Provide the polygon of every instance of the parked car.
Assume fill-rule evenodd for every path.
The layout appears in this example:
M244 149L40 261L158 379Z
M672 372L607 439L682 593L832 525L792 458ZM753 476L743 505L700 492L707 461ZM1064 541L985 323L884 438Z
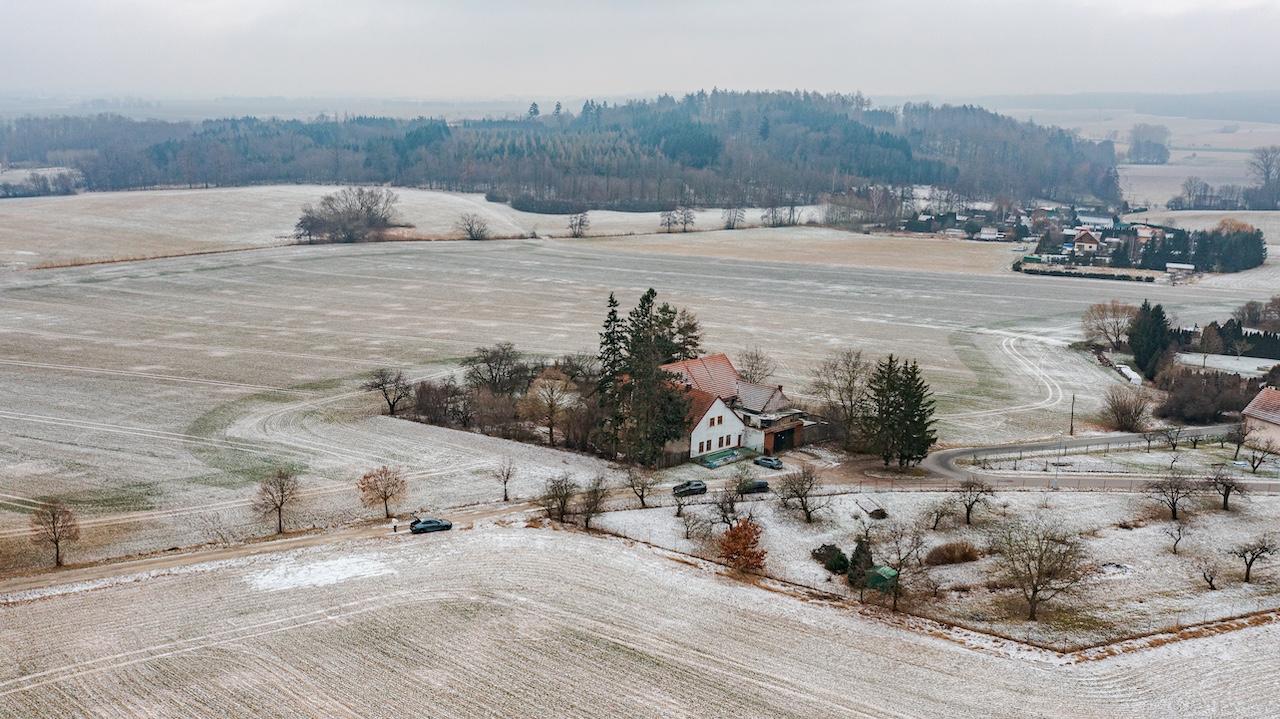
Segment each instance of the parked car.
M705 482L698 480L691 480L675 485L672 490L673 495L677 497L684 497L704 494L708 491Z
M450 530L453 524L448 520L433 518L424 518L422 519L416 519L410 523L410 529L411 533L416 534Z
M765 493L770 491L770 486L768 482L764 480L749 480L739 484L737 488L739 494L746 494Z
M771 456L761 456L754 459L754 464L764 467L777 470L783 469L783 463L779 458Z

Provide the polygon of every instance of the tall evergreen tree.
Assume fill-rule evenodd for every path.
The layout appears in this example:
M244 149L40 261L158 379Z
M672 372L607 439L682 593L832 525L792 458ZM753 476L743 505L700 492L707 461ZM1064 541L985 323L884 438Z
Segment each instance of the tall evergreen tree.
M621 409L618 395L620 382L625 371L624 343L625 339L625 328L618 312L619 304L614 294L610 293L607 304L608 312L600 336L599 360L601 372L597 385L597 401L600 408L602 443L612 454L617 452L621 422Z
M867 385L868 411L863 417L862 435L871 452L880 456L887 468L897 455L899 449L897 428L902 418L901 389L901 367L892 354L878 362Z
M663 330L668 314L656 305L656 290L649 289L630 312L622 332L622 362L617 385L620 448L631 462L651 466L660 459L665 443L684 434L688 400L675 382L677 378L660 367L669 360L670 338Z
M1133 321L1129 330L1129 343L1134 355L1135 366L1149 379L1153 379L1172 338L1169 322L1161 304L1152 306L1149 301L1144 301Z
M908 364L903 363L899 385L901 393L902 416L899 426L900 438L898 449L899 466L908 467L922 460L936 439L934 412L935 404L930 388L924 380L916 362L912 361Z

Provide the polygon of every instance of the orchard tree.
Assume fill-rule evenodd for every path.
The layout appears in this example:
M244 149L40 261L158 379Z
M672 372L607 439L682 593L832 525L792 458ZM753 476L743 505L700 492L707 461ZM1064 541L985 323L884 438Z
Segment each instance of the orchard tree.
M816 514L830 505L831 497L816 494L818 477L815 467L808 463L803 463L800 468L787 474L780 480L777 492L779 503L783 509L797 511L803 518L806 523L812 523Z
M1230 500L1232 496L1244 496L1247 492L1247 487L1224 467L1220 466L1215 468L1213 474L1206 478L1203 482L1206 488L1219 495L1222 499L1222 511L1230 511Z
M1027 618L1031 621L1037 620L1039 605L1074 589L1093 575L1095 571L1078 533L1068 530L1054 520L1041 519L1029 522L1010 522L999 528L993 537L992 549L997 558L996 565L1002 579L1019 590L1027 606Z
M1245 566L1243 579L1244 583L1250 583L1252 570L1256 562L1267 558L1277 553L1280 548L1274 536L1267 534L1254 540L1240 544L1228 550L1228 554L1243 561Z
M1171 473L1159 480L1147 483L1143 490L1146 496L1169 511L1171 521L1178 521L1180 508L1199 493L1199 488L1185 476L1175 473Z
M647 508L647 498L657 484L657 478L653 473L629 466L625 472L627 486L638 499L642 508Z
M975 508L986 505L991 497L995 497L995 491L993 487L984 481L972 477L961 482L955 492L956 498L964 508L965 525L972 525L972 515Z
M604 475L596 475L579 495L576 504L576 513L582 520L583 528L590 529L592 520L604 510L604 504L608 494L608 486Z

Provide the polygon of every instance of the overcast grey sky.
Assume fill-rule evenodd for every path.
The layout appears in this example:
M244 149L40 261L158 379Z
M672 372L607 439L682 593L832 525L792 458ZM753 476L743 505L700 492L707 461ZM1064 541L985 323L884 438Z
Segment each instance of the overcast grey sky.
M709 88L802 88L827 91L860 89L873 95L1058 93L1096 91L1188 92L1280 89L1280 0L874 0L766 2L755 0L543 1L471 0L0 0L0 92L100 96L194 97L271 95L392 97L422 99L625 95Z

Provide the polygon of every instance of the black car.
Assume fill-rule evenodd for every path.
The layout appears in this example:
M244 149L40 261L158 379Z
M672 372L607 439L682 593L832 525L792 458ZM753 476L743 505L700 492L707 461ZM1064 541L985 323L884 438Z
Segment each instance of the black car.
M450 530L453 524L448 520L432 518L416 519L410 524L410 532L416 534Z
M754 461L756 465L772 469L779 470L783 468L783 464L781 460L776 457L768 456L757 457Z
M749 480L738 485L737 490L739 494L744 494L765 493L770 491L770 487L768 482L763 480Z
M698 480L691 480L675 485L672 490L673 495L677 497L684 497L704 494L708 491L705 482Z

